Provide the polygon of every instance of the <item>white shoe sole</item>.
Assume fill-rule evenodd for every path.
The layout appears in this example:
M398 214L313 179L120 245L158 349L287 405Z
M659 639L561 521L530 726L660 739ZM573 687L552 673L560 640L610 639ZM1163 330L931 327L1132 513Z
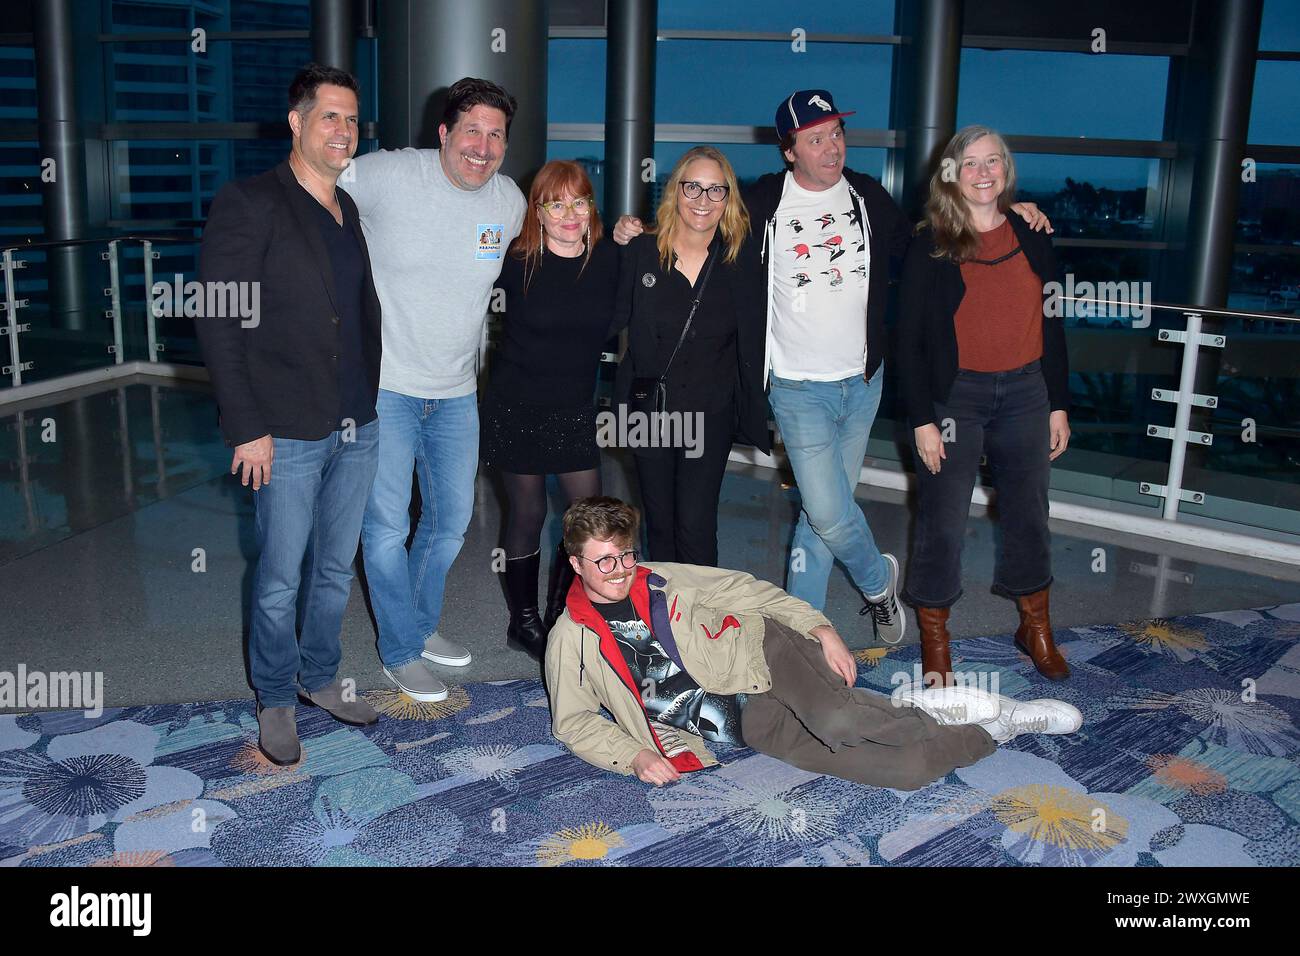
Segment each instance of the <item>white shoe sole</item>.
M428 650L421 651L421 657L432 662L448 666L458 667L470 664L472 660L472 656L467 653L463 658L453 658L436 655Z
M902 642L907 630L907 617L905 608L898 596L898 588L901 583L901 570L896 557L887 553L881 553L883 557L891 567L892 572L891 579L894 585L892 589L887 588L885 596L892 592L894 596L894 601L898 609L899 632L897 637L891 641L881 636L880 640L890 646L895 646Z
M1001 702L997 697L975 688L958 686L918 690L913 686L911 694L901 695L893 699L910 703L929 714L942 725L980 724L995 720L1001 712Z
M384 675L406 695L419 702L439 702L447 699L449 692L446 688L440 692L421 692L413 690L403 685L385 666L383 670Z

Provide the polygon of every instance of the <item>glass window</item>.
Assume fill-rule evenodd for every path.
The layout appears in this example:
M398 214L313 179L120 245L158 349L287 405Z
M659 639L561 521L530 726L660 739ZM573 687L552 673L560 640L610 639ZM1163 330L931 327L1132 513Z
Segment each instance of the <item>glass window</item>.
M603 123L605 111L606 47L604 40L580 39L553 39L548 42L548 123Z
M773 126L777 106L794 90L815 87L831 91L838 109L856 112L846 122L853 128L888 129L893 55L892 47L859 44L810 43L804 53L793 53L789 45L780 42L671 40L659 43L656 67L656 123ZM701 65L708 64L707 82L702 82Z
M1153 238L1154 221L1160 202L1160 161L1139 158L1076 156L1017 152L1014 156L1018 183L1016 198L1037 203L1051 218L1056 237L1121 238L1148 240Z
M1300 145L1300 121L1295 104L1296 90L1300 88L1300 62L1284 61L1258 61L1256 67L1248 141L1254 144Z
M798 27L809 33L831 33L887 35L894 32L895 0L859 0L853 3L796 6L785 0L714 0L706 5L694 0L660 0L658 7L658 25L660 29L732 30L788 33ZM814 83L804 86L820 86Z
M1256 167L1254 182L1243 182L1240 188L1236 236L1239 241L1268 244L1300 244L1300 165L1260 164Z
M1162 136L1169 58L1112 54L1099 55L1032 51L964 49L961 58L957 127L975 123L990 125L1005 134L1160 140ZM1123 90L1123 95L1102 95L1103 91Z
M1300 0L1264 0L1259 49L1273 51L1300 51Z
M1273 312L1300 316L1300 246L1292 254L1239 251L1234 255L1228 302L1228 308L1237 310ZM1294 334L1300 335L1300 324L1291 323L1283 327Z

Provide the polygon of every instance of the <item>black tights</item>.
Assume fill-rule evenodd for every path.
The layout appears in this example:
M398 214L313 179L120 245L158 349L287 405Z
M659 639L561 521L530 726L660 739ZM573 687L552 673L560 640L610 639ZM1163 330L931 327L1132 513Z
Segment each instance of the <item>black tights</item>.
M509 501L509 507L504 538L504 546L507 558L528 556L539 550L541 534L547 514L547 505L545 475L502 472ZM567 504L578 498L598 495L602 492L599 468L556 475Z

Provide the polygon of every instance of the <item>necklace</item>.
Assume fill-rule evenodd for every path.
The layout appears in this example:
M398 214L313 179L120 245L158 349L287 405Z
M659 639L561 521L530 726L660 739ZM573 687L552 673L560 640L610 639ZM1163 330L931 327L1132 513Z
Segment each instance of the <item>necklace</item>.
M333 216L338 224L342 226L342 219L341 206L336 216L332 205L337 205L337 198L333 191L331 195L332 204L328 204L322 201L312 190L306 181L295 173L295 179L312 198L328 212Z

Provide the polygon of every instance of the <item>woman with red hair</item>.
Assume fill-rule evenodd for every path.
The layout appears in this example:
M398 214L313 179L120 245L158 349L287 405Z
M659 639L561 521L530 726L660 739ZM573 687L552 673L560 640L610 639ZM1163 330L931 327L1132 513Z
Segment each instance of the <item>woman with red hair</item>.
M510 614L507 642L539 659L545 650L547 633L562 610L573 572L561 549L551 569L545 622L538 611L540 539L547 513L546 476L554 473L568 502L602 493L594 395L600 353L608 337L618 281L618 252L611 243L601 243L602 227L588 176L578 162L554 160L544 165L533 180L523 226L505 261L497 286L504 294L504 339L493 359L481 417L481 458L485 464L501 470L509 502L504 534L506 591Z

